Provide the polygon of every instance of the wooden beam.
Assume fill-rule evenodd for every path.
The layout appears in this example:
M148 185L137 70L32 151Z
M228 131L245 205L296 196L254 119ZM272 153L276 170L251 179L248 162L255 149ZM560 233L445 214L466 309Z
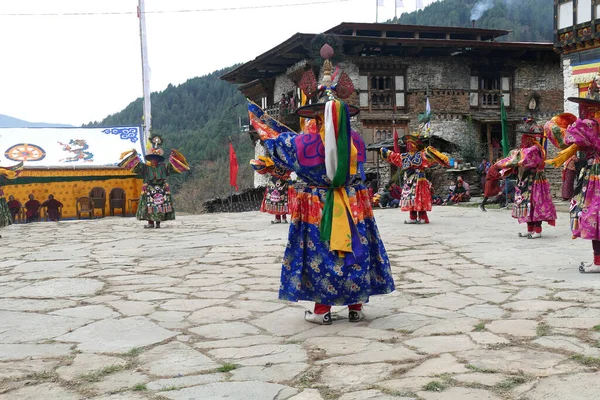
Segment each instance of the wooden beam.
M288 59L303 59L308 57L308 55L307 54L299 53L286 52L279 55L280 57Z
M294 62L289 59L285 59L273 58L266 63L266 67L268 67L271 65L286 65L290 66L294 64Z

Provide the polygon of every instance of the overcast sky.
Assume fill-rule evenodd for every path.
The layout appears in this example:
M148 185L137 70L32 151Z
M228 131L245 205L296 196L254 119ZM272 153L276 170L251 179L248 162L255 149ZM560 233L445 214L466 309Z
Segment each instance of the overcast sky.
M142 94L141 62L138 18L136 14L138 0L0 0L0 113L32 122L64 123L77 125L101 119L119 111ZM151 91L161 91L170 83L177 85L191 78L204 75L240 62L246 62L284 41L297 32L319 33L342 22L376 22L376 0L146 0L148 54L151 71ZM384 6L379 8L379 22L394 17L394 0L384 0ZM397 9L398 13L414 11L417 0L403 0L404 7ZM113 13L126 13L114 15L38 15L73 13ZM436 0L422 0L424 7ZM180 10L202 10L193 12L170 12ZM35 15L11 15L7 14L39 14Z

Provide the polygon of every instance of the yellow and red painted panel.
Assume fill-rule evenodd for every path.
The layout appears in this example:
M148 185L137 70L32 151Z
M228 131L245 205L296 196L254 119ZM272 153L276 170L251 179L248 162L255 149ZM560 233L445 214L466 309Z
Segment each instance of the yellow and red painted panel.
M129 171L115 168L95 169L24 169L16 180L10 181L4 186L5 197L12 195L23 204L28 200L28 195L33 194L38 201L43 202L52 193L63 205L63 218L76 218L76 198L88 196L91 189L95 187L102 187L106 192L105 214L109 216L109 193L114 188L121 188L125 190L127 199L140 198L142 180ZM95 210L96 216L101 216L101 210ZM120 209L116 213L120 216Z

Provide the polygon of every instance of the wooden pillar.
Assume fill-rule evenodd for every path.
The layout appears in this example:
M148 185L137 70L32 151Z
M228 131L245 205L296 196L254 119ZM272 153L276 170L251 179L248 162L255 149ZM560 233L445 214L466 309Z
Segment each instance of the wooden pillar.
M491 141L491 124L487 123L486 125L487 129L487 138L488 158L489 156L488 160L490 163L493 162L494 158L493 157L493 147Z

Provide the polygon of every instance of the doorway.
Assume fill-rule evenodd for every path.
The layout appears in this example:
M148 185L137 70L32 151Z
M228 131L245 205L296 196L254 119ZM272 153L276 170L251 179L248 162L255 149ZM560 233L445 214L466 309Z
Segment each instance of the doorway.
M481 126L480 138L484 148L486 156L490 162L503 158L503 154L501 142L502 138L502 127L500 123L482 123ZM509 148L513 148L514 142L511 128L509 124L508 141L509 139Z

